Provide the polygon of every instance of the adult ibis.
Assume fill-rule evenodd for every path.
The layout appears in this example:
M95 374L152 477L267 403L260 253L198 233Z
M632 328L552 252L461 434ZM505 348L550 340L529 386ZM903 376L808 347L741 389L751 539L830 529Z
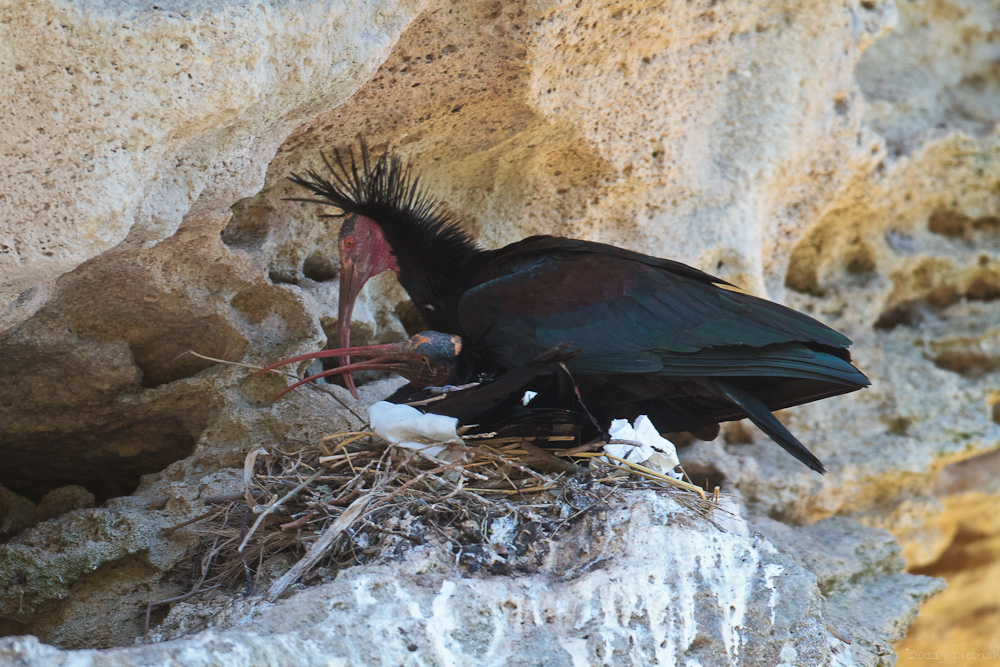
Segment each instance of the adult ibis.
M365 282L385 270L393 271L431 330L459 335L474 348L476 369L494 374L523 365L552 348L568 343L578 353L566 362L587 408L603 422L646 412L662 432L689 431L700 437L712 437L719 422L747 418L797 459L816 472L826 472L821 462L773 416L772 411L854 391L871 384L850 362L849 338L806 315L776 303L741 292L727 282L681 263L601 243L543 235L533 236L498 249L483 249L422 187L410 167L388 151L374 158L363 143L358 154L351 150L323 157L329 173L308 172L290 178L315 196L295 199L331 206L343 220L339 236L340 274L339 331L342 348L349 348L352 307ZM349 371L344 377L349 388L355 391Z

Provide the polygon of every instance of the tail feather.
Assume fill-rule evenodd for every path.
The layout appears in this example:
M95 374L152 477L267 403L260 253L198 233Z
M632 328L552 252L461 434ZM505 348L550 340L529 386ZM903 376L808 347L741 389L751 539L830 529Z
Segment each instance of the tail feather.
M821 461L814 455L796 438L787 429L768 409L760 400L745 390L729 383L717 380L710 380L711 384L727 398L739 407L753 423L791 455L811 469L819 473L824 474L826 470Z

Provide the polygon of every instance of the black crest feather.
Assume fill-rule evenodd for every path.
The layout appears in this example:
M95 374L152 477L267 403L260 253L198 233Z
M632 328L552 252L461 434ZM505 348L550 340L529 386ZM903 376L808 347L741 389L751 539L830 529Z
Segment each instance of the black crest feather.
M471 250L479 249L477 244L447 211L442 203L429 196L408 164L404 164L399 157L387 151L373 159L366 142L362 139L357 156L353 148L334 149L331 155L320 152L328 173L323 175L308 169L303 176L295 173L289 177L292 182L308 190L319 198L305 198L291 197L285 200L316 203L336 207L340 212L322 217L342 217L349 213L362 215L376 221L390 237L402 232L409 236L415 232L445 243L463 246Z

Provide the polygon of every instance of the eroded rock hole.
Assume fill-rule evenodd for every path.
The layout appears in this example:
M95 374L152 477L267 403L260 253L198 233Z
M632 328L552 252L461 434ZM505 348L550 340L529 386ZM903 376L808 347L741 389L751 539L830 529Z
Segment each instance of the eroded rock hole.
M21 433L5 438L5 463L0 468L0 484L35 503L52 490L69 485L80 485L92 493L98 503L112 497L126 495L134 491L143 475L159 471L174 462L187 456L193 451L197 438L191 421L201 422L203 428L207 420L186 409L186 421L176 416L164 416L140 419L132 423L111 425L78 431Z
M718 487L721 489L726 489L726 476L716 468L712 466L704 466L681 460L682 466L684 471L694 484L701 486L709 492Z
M402 324L407 335L413 335L427 329L427 324L423 317L411 300L407 299L398 303L394 309L394 313Z
M245 200L235 204L232 208L233 216L220 235L221 239L227 246L244 250L255 250L260 248L269 235L271 227L271 222L266 215L260 214L247 202L253 200Z
M301 282L297 273L285 270L277 269L271 269L268 273L268 279L274 284L287 284L299 286Z
M851 247L845 258L844 269L846 273L850 278L850 282L858 286L863 286L870 282L875 276L877 271L877 264L873 253L867 245L862 243L857 243Z
M890 418L886 425L886 432L891 435L900 436L907 436L913 423L913 420L909 418L901 416Z
M145 553L103 563L97 569L82 576L74 583L68 598L25 617L17 634L33 634L43 642L67 649L80 649L109 648L131 644L135 638L145 634L146 607L150 596L149 582L158 575L159 569L151 565ZM95 604L94 596L101 604L99 614L82 607ZM156 615L151 613L150 627L155 627ZM66 615L75 618L75 623L65 623Z
M992 355L984 351L971 348L964 349L948 349L931 356L931 361L939 368L950 371L971 379L975 379L1000 370L1000 356Z
M967 216L960 213L949 211L936 211L930 217L928 221L928 230L932 233L952 238L964 236L970 227L971 219Z
M819 286L818 267L824 248L824 240L821 234L814 232L796 246L792 253L785 280L786 287L792 290L818 297L825 296L825 291Z
M970 272L953 270L948 268L933 275L922 273L923 267L918 267L902 278L897 277L897 292L908 293L909 298L890 299L890 304L875 322L874 328L888 330L900 325L915 326L929 318L940 318L944 310L964 299L971 301L988 302L1000 300L1000 271L986 255L979 259L977 268Z
M748 424L742 421L730 422L726 423L722 430L723 436L727 444L733 444L742 445L754 443L754 434Z
M305 277L316 282L324 282L336 279L339 275L338 263L329 256L324 253L316 251L309 255L304 261L302 268L302 272Z
M976 301L992 301L1000 299L1000 272L993 270L984 270L974 277L966 290L965 295L970 299Z
M938 210L933 213L928 220L928 230L932 233L954 239L969 238L978 234L987 235L993 235L1000 234L1000 215L987 215L974 218L958 211L944 210Z
M994 449L948 465L941 470L934 483L933 490L936 496L944 498L957 496L977 491L992 493L997 485L995 472L1000 464L1000 449ZM996 398L1000 403L1000 394L996 394Z
M930 291L925 297L908 300L886 309L874 323L875 329L890 330L900 325L911 326L916 326L929 317L936 317L940 311L958 302L960 298L959 293L952 288L943 287Z
M356 386L360 387L376 381L391 377L395 377L388 373L377 371L357 371L352 374ZM311 365L308 370L308 374L317 373L337 367L341 365L341 357L324 359ZM335 385L341 387L346 388L346 384L342 375L332 375L318 381L325 380L327 384ZM333 345L329 344L323 349L332 349Z
M789 289L819 297L826 296L827 287L821 283L821 273L823 265L830 263L831 267L839 266L843 269L838 275L832 275L829 279L842 281L852 286L862 287L868 284L877 274L878 267L875 254L870 246L859 237L839 241L829 238L829 233L821 229L806 237L793 251L784 283Z
M187 353L191 351L211 358L237 361L242 358L247 346L247 340L221 317L213 315L206 317L163 319L157 322L157 326L133 333L129 346L134 361L142 373L141 386L152 388L193 376L216 363Z
M849 110L850 106L848 100L842 96L835 99L834 104L834 112L839 116L846 116Z
M326 350L340 347L339 333L336 319L330 318L322 318L321 323L328 340L322 349ZM352 328L351 346L360 346L378 344L373 339L373 332L369 329L356 323ZM342 363L342 357L326 358L313 361L304 373L313 374L339 367ZM352 373L355 385L359 387L372 382L394 376L387 373L378 371L361 371ZM317 381L346 388L343 376L339 375L329 376Z

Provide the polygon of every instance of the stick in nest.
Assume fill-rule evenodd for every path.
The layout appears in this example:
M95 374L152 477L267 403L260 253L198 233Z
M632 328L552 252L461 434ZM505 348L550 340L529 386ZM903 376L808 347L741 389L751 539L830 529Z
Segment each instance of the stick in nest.
M311 545L304 556L272 585L268 592L267 598L271 601L275 600L291 585L307 572L322 559L338 537L354 523L362 514L367 506L376 496L377 492L373 491L358 498L335 520L323 532L318 540Z

